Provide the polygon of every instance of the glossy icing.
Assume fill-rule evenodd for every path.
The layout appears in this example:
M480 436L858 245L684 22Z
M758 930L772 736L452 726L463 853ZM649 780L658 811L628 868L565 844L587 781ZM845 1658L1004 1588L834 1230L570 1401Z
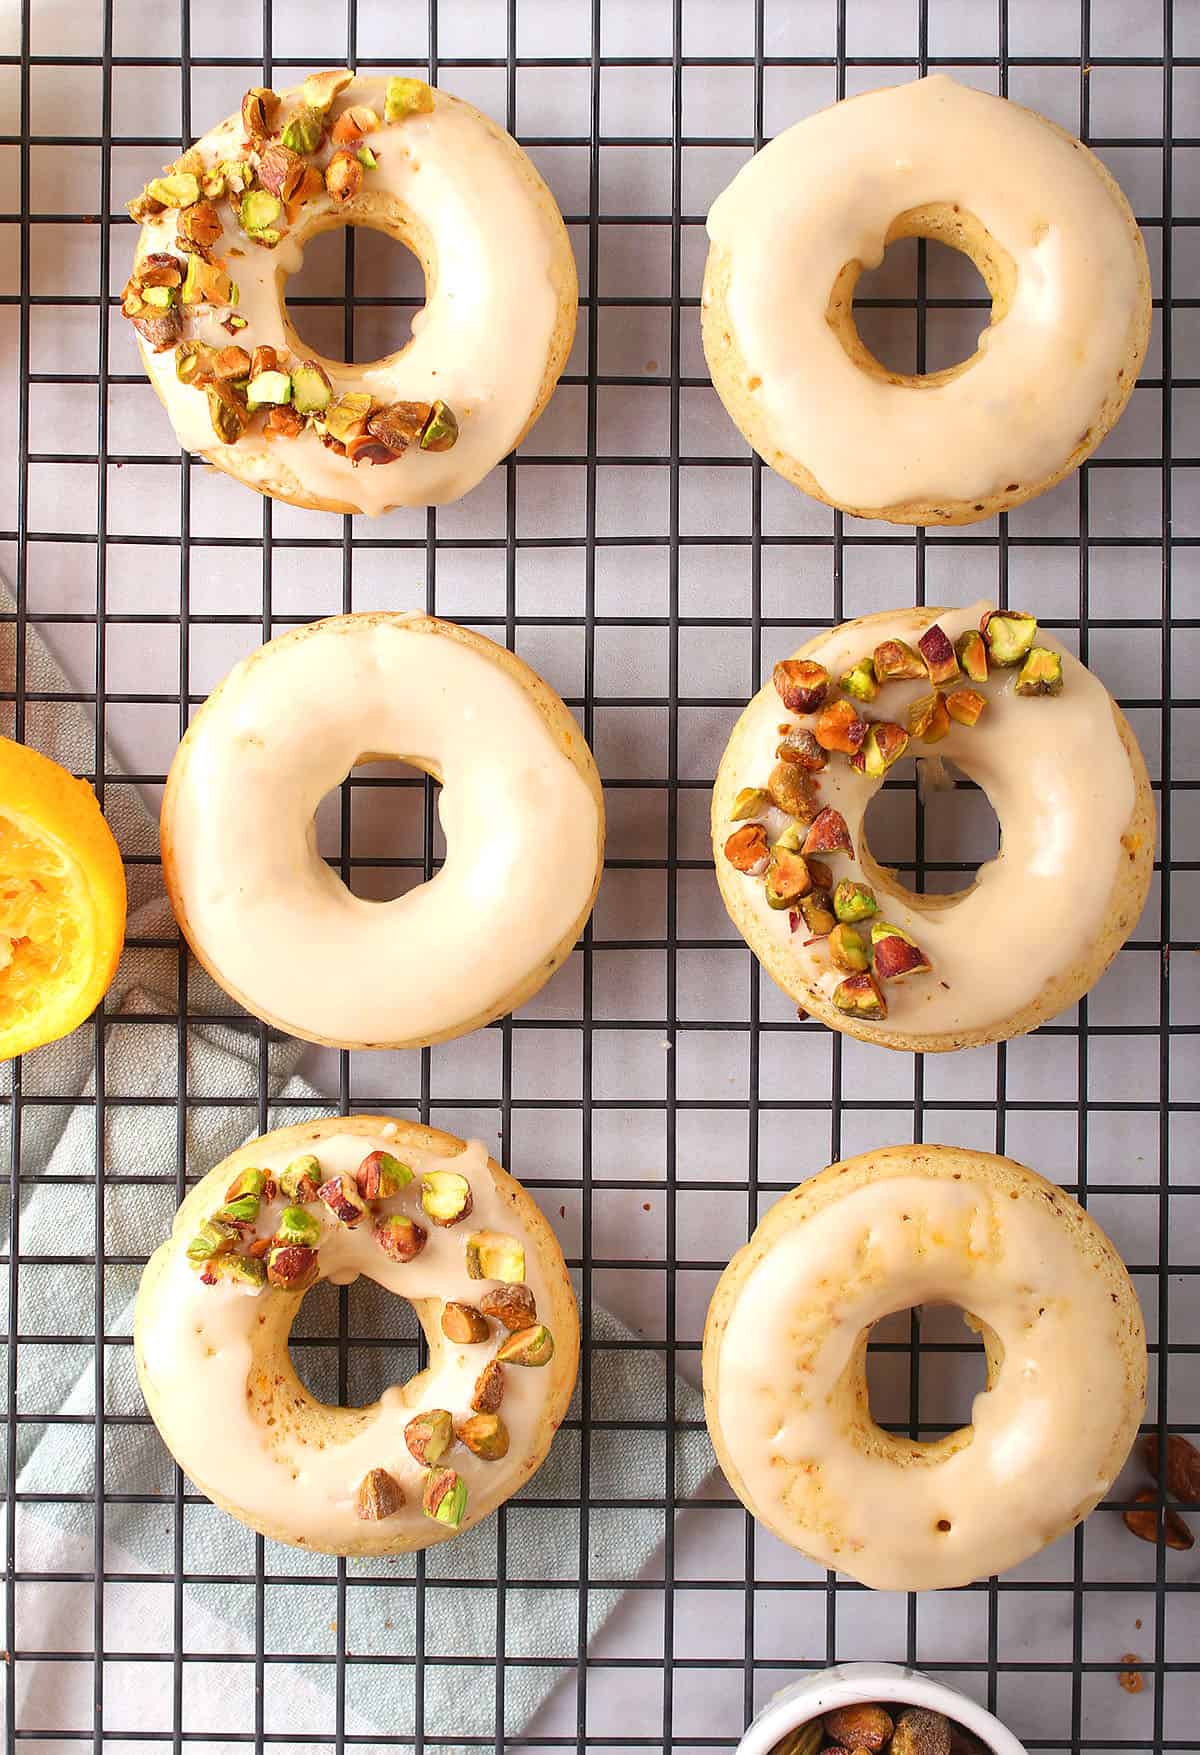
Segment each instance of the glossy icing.
M1027 1172L1025 1186L971 1172L958 1152L959 1175L902 1173L872 1176L775 1230L739 1289L720 1344L718 1400L722 1436L756 1514L823 1564L842 1569L878 1589L928 1589L959 1585L1015 1565L1084 1514L1111 1483L1132 1438L1144 1395L1144 1338L1136 1300L1103 1239L1082 1231L1055 1208L1075 1203ZM983 1324L995 1370L991 1387L974 1398L969 1425L929 1446L885 1437L873 1423L860 1390L866 1329L890 1313L933 1304L958 1305Z
M555 950L589 902L602 841L598 803L524 687L476 647L395 616L338 617L283 636L235 667L190 734L169 786L162 831L173 856L173 896L181 900L189 938L224 982L254 1010L300 1035L367 1045L431 1039L494 1011ZM368 755L393 755L426 768L443 781L437 806L447 848L445 863L431 880L386 903L355 897L317 853L313 815L322 798Z
M139 1325L140 1367L171 1450L198 1484L240 1508L249 1520L287 1529L287 1538L321 1550L345 1552L366 1527L354 1510L357 1485L372 1468L386 1468L403 1486L406 1503L385 1527L420 1534L421 1542L454 1534L426 1518L420 1506L424 1471L406 1448L403 1426L419 1411L445 1407L458 1420L469 1416L474 1382L506 1333L494 1323L492 1342L460 1347L443 1338L439 1324L444 1301L477 1302L493 1283L469 1279L465 1266L465 1239L474 1230L493 1229L523 1238L527 1281L542 1315L553 1308L536 1249L521 1228L518 1210L496 1190L484 1146L475 1140L455 1158L405 1149L398 1154L416 1174L404 1193L376 1204L378 1213L404 1212L423 1224L429 1239L418 1257L407 1263L392 1262L372 1239L370 1218L351 1229L338 1223L320 1201L305 1210L321 1219L324 1234L317 1253L321 1277L343 1286L364 1275L415 1305L430 1345L430 1366L365 1409L335 1409L332 1423L265 1423L252 1392L252 1343L268 1305L300 1306L298 1296L272 1288L250 1292L220 1280L207 1286L185 1256L186 1236L172 1238L166 1276L156 1287L153 1319ZM512 1437L508 1457L486 1463L457 1443L444 1461L466 1480L471 1520L492 1510L514 1490L514 1477L533 1446L550 1379L544 1368L506 1368L502 1415ZM436 1227L422 1213L419 1196L422 1171L451 1167L468 1178L475 1204L469 1217L454 1227ZM378 1137L337 1133L317 1143L324 1174L352 1173L372 1149L398 1151L385 1124ZM294 1148L266 1152L254 1163L277 1176L297 1154ZM255 1232L271 1236L284 1200L262 1206Z
M181 447L215 456L236 450L239 473L251 473L264 484L294 479L310 494L376 515L395 505L437 504L465 494L511 449L536 407L558 318L558 296L551 274L562 225L549 197L502 131L468 104L435 89L433 111L383 126L368 137L379 167L367 173L362 198L382 205L428 242L436 264L436 280L401 352L377 363L334 362L301 344L296 358L321 360L337 393L367 392L381 402L446 400L461 423L458 443L441 454L411 448L395 464L353 466L308 430L294 438L269 440L261 433L246 434L234 448L217 444L203 392L178 382L173 352L154 354L141 342L143 360L171 416ZM225 229L212 255L225 258L239 290L237 312L249 325L231 337L212 314L189 318L187 334L217 346L269 344L284 354L297 346L282 309L285 283L301 267L304 240L345 217L325 194L304 204L297 222L273 250L256 245L240 231L228 202L217 203ZM204 136L196 145L207 165L238 156L245 136L239 118L230 118ZM370 105L382 119L387 79L359 76L334 100L331 117L354 105ZM143 226L140 253L173 248L175 215ZM323 167L335 149L328 141L312 161ZM285 119L296 104L288 101L280 115Z
M729 253L728 318L778 452L798 460L833 503L871 508L983 499L1013 483L1037 483L1060 467L1096 420L1133 345L1144 304L1137 236L1080 144L1016 104L936 75L841 102L785 130L752 158L713 204L707 221L710 240ZM1015 297L1005 317L982 333L970 368L946 383L917 385L879 382L853 364L825 316L834 282L846 263L880 264L888 229L901 213L936 203L956 204L975 216L1016 265Z
M828 859L835 879L850 877L874 884L880 915L910 933L932 961L933 973L886 984L890 1027L928 1034L970 1030L1010 1016L1059 971L1071 968L1103 923L1135 799L1134 780L1103 684L1040 628L1037 642L1063 654L1064 688L1058 697L1030 698L1015 694L1016 669L993 670L980 690L988 704L973 728L952 722L948 737L932 746L911 741L908 754L950 761L985 790L1000 822L1001 848L950 906L922 906L898 881L886 889L854 859L840 853ZM798 976L829 998L845 973L833 968L824 939L806 945L804 929L791 932L788 911L769 908L762 881L727 868L722 876L738 886L764 927L794 961ZM736 740L736 786L726 785L722 797L744 786L763 786L773 767L782 724L789 719L771 682L753 700ZM917 640L911 609L861 628L850 622L805 651L837 678L886 639ZM835 752L816 780L820 806L834 806L845 818L857 856L867 807L883 782L858 773ZM861 712L869 720L890 719L905 726L910 702L929 691L929 682L889 682ZM963 609L929 612L953 641L994 606L984 601ZM781 812L766 815L772 841L788 822Z

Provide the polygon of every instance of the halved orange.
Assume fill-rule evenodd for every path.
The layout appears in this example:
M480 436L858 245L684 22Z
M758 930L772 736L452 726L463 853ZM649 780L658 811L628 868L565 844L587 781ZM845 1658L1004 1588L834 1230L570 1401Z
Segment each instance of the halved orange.
M0 1060L6 1060L68 1034L87 1018L112 983L123 944L126 912L126 888L120 852L90 786L35 750L0 736Z

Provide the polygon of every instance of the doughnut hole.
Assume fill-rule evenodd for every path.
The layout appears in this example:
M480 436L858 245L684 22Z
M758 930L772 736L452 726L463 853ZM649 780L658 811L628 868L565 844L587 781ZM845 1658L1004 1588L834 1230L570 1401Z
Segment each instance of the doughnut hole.
M341 225L308 238L300 271L286 282L284 297L287 316L297 336L297 351L348 363L370 364L403 349L411 339L413 317L423 308L427 295L426 278L420 259L403 241L370 226Z
M989 326L1000 322L1011 304L1016 282L1016 266L974 215L952 204L935 203L898 215L888 231L883 262L869 271L856 259L845 264L835 279L826 316L851 361L870 376L892 384L931 386L950 381L968 369L978 354L979 337ZM923 324L919 301L923 290L926 299Z
M355 895L370 901L387 902L419 886L445 859L445 845L437 813L438 781L416 764L388 758L377 758L357 763L341 785L328 792L316 811L317 849Z
M989 1387L988 1339L969 1324L966 1312L955 1306L928 1306L918 1310L903 1310L883 1319L868 1331L865 1358L865 1379L870 1418L886 1432L924 1444L938 1443L969 1428L975 1397ZM996 1356L995 1370L999 1370L999 1343L990 1337Z
M346 1287L322 1280L303 1296L289 1340L289 1351L295 1372L308 1392L326 1405L359 1408L373 1405L388 1387L409 1381L427 1363L421 1328L413 1305L362 1275Z
M940 906L944 899L960 896L972 887L979 867L995 857L1000 843L999 823L986 792L951 763L932 756L899 761L867 805L858 853L871 881L884 892L902 892L906 900L926 896L940 899L925 906Z

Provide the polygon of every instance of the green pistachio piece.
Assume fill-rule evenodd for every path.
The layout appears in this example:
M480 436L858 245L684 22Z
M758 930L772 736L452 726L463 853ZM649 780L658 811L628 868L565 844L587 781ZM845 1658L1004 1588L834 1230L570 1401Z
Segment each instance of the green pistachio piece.
M996 611L986 614L982 621L981 629L992 664L1003 667L1011 667L1020 662L1032 647L1037 631L1037 619L1023 612L1009 611Z
M453 1469L435 1469L427 1476L423 1492L422 1507L425 1515L457 1530L465 1514L467 1502L467 1486Z
M863 658L849 671L843 674L840 680L841 688L859 700L866 702L873 701L880 692L872 658L868 656Z
M208 386L206 393L210 416L216 437L224 444L236 444L247 424L248 414L229 385Z
M840 923L854 923L869 917L877 912L878 905L873 891L866 884L850 879L843 879L837 884L833 898L834 911Z
M280 1192L291 1202L299 1204L311 1203L318 1198L318 1190L323 1180L323 1172L318 1158L311 1154L305 1154L292 1161L279 1177Z
M419 441L421 449L436 452L443 452L452 448L457 441L459 433L459 426L456 415L443 401L436 399Z
M199 375L203 376L206 370L210 370L216 355L216 350L204 343L197 340L187 340L181 342L175 350L176 374L180 382L189 383Z
M359 163L367 170L373 170L378 168L378 159L370 147L364 144L358 150L356 155Z
M497 1413L476 1413L461 1422L456 1430L458 1438L472 1454L484 1461L501 1460L508 1451L510 1442L508 1430L502 1418Z
M217 1257L211 1265L211 1270L217 1277L256 1291L267 1285L267 1271L265 1263L259 1259L232 1253Z
M325 131L325 117L320 110L307 106L294 114L282 130L281 144L292 151L305 155L314 153L320 145Z
M303 81L303 95L307 105L320 112L327 111L336 97L353 81L354 75L349 69L335 69L311 75Z
M194 1262L205 1262L232 1250L238 1241L239 1233L234 1225L213 1218L202 1222L186 1249L187 1258Z
M427 1215L439 1226L452 1226L469 1215L473 1204L470 1186L466 1178L454 1171L431 1171L422 1176L421 1204Z
M887 1004L873 975L868 971L847 976L837 987L832 996L834 1005L844 1013L874 1021L881 1021L887 1018Z
M388 79L385 103L385 120L389 123L401 121L412 115L430 113L434 107L434 95L430 86L417 78L394 76Z
M252 1194L260 1198L265 1194L269 1178L266 1172L259 1168L251 1167L240 1172L226 1191L226 1201L234 1201L247 1194Z
M150 182L146 188L147 196L168 208L186 208L196 203L200 198L200 185L197 176L186 172L165 175Z
M297 1244L315 1248L321 1241L322 1229L319 1220L302 1206L291 1205L282 1210L276 1228L276 1236L281 1244Z
M466 1241L466 1270L471 1279L488 1279L510 1284L522 1283L525 1279L525 1255L523 1245L514 1237L492 1231L483 1231L472 1234Z
M832 910L832 902L830 894L823 890L815 890L800 898L799 910L809 934L815 937L827 936L834 930L836 918Z
M1058 695L1063 687L1063 672L1061 655L1043 647L1033 646L1026 657L1016 680L1015 691L1022 696L1047 695Z
M248 1192L229 1202L214 1215L217 1222L232 1223L253 1223L259 1213L260 1197L252 1192Z
M250 191L243 196L239 211L240 224L245 231L253 235L273 226L282 213L282 204L276 196L263 188Z
M866 943L852 925L839 922L829 934L829 948L831 959L836 967L850 973L856 973L869 968L869 952Z
M292 390L290 375L279 371L266 371L250 379L247 386L247 404L250 410L269 405L275 406L290 403Z
M358 434L370 412L372 400L366 393L349 393L342 396L328 408L324 422L326 433L343 443Z
M863 749L863 766L866 773L876 778L882 777L893 764L905 753L909 740L908 732L894 722L877 721L871 723Z
M177 297L177 289L166 286L149 286L142 290L141 297L144 303L160 309L167 309L174 303Z
M413 1179L412 1169L387 1151L377 1150L368 1154L359 1165L355 1174L359 1192L368 1202L390 1198L403 1190Z
M206 262L200 255L190 254L187 259L187 266L182 292L182 302L186 305L205 303L216 305L236 303L236 290L226 271L217 264Z
M330 382L323 369L315 361L309 360L296 367L292 374L292 405L296 412L305 415L318 413L328 407L332 394Z
M494 1357L496 1362L529 1367L542 1367L549 1363L554 1354L554 1341L550 1330L543 1324L537 1324L511 1333L498 1349Z
M424 1467L436 1467L454 1439L453 1420L449 1410L436 1408L416 1415L404 1427L405 1442L413 1458Z
M763 788L746 787L739 790L736 796L730 812L730 820L737 822L747 821L758 817L770 807L770 797Z
M977 683L985 682L988 677L988 666L987 649L982 636L978 631L972 629L961 634L955 642L955 650L960 666L970 680Z

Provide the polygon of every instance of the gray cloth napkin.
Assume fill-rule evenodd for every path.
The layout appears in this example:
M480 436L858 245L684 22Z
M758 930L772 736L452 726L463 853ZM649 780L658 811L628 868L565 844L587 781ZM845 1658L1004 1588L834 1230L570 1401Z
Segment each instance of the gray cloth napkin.
M23 1090L53 1092L62 1101L23 1108L19 1226L21 1334L89 1337L96 1295L95 1176L99 1150L105 1166L103 1294L106 1336L129 1336L140 1261L167 1235L176 1202L177 1096L181 1066L189 1096L212 1100L185 1112L186 1173L195 1178L259 1131L257 1040L242 1028L143 1021L177 1012L178 954L167 947L127 951L107 1005L104 1121L97 1136L93 1035L87 1030L25 1058ZM578 1651L579 1508L580 1474L581 1432L563 1430L541 1470L503 1513L426 1555L347 1562L346 1651L411 1660L346 1669L346 1732L413 1735L419 1688L426 1737L494 1737L500 1521L503 1525L503 1652L526 1662L505 1667L504 1732L515 1736L565 1676ZM105 1570L130 1576L105 1587L106 1649L172 1650L172 1584L140 1585L138 1575L175 1573L174 1465L143 1409L129 1344L107 1345L100 1367L105 1419L102 1463L105 1494L167 1494L159 1505L108 1499L102 1508ZM17 1565L24 1570L70 1573L93 1567L97 1364L90 1337L76 1343L21 1346L19 1390L22 1410L69 1417L63 1423L18 1426L17 1491L83 1496L74 1502L19 1506ZM646 1500L645 1509L604 1509L589 1516L587 1636L590 1640L664 1539L668 1444L673 1444L675 1494L693 1495L714 1464L706 1433L623 1428L589 1433L589 1501ZM184 1650L227 1655L254 1651L255 1537L207 1502L184 1509ZM337 1651L335 1562L265 1541L264 1650L325 1657ZM592 1418L602 1422L670 1421L672 1382L660 1353L644 1350L611 1313L591 1309ZM351 1399L361 1406L412 1366L416 1318L405 1303L373 1287L355 1301L355 1320L396 1346L351 1352ZM75 1583L18 1593L18 1624L7 1639L23 1648L92 1649L93 1585ZM334 1666L303 1661L265 1667L265 1729L298 1738L331 1728ZM253 1666L185 1665L184 1729L215 1738L253 1722ZM104 1720L108 1730L171 1730L171 1665L108 1663ZM90 1727L91 1665L22 1664L18 1682L18 1724L65 1729L75 1709ZM95 733L82 706L68 702L29 703L25 739L75 771L92 769ZM306 1299L292 1344L298 1367L315 1393L338 1400L336 1349L303 1344L338 1332L338 1291L321 1285ZM301 1044L267 1037L268 1127L337 1109L296 1074ZM131 867L129 937L175 941L176 931L156 867ZM105 809L125 853L155 850L156 829L134 786L109 778ZM70 687L53 657L32 632L25 647L28 689L66 695ZM691 1384L673 1379L675 1419L700 1422L703 1402ZM0 675L14 675L15 624L0 622ZM416 1578L425 1577L423 1640L418 1641ZM146 1588L158 1592L158 1617L146 1618ZM26 1261L40 1254L71 1257L67 1266ZM122 1103L132 1096L162 1098L160 1105ZM188 1687L207 1671L208 1691ZM13 602L0 584L0 609Z

